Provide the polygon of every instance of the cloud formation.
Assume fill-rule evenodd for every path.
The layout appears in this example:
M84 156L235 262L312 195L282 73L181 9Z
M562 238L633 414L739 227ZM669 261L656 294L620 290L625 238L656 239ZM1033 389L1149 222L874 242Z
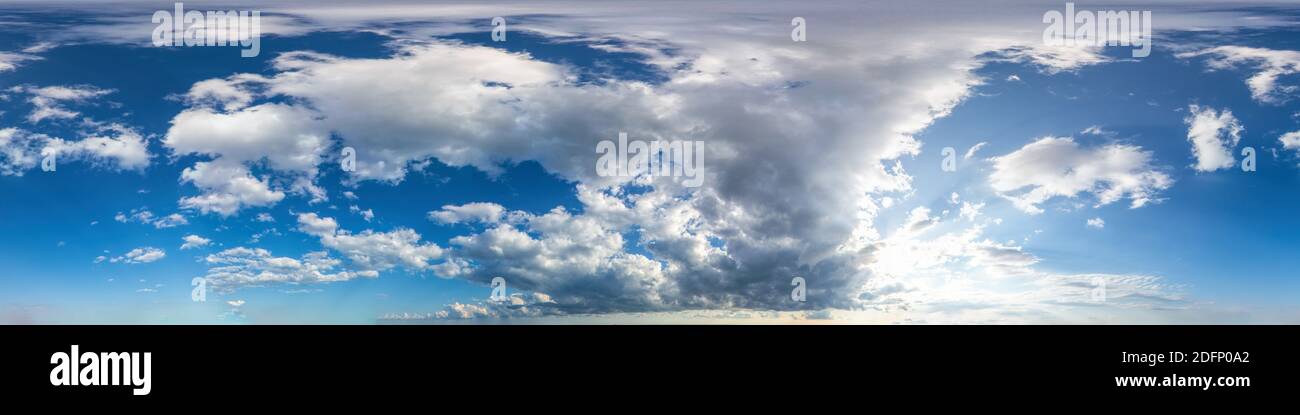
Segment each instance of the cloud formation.
M1131 208L1139 208L1157 200L1159 192L1172 186L1173 178L1152 164L1152 153L1138 146L1125 144L1106 144L1089 148L1081 146L1070 137L1042 137L1011 153L990 159L994 170L989 177L989 185L1002 196L1013 202L1017 208L1031 214L1043 213L1040 205L1056 197L1074 198L1082 194L1092 195L1095 200L1094 206L1102 206L1127 198Z
M1279 137L1279 141L1285 150L1295 150L1300 151L1300 131L1295 131L1293 132L1289 132L1284 134Z
M341 264L340 260L329 257L328 252L311 252L299 258L275 257L267 250L259 248L236 247L206 256L204 260L210 267L204 277L208 286L217 292L229 293L242 288L285 284L292 285L327 283L345 281L362 277L371 278L378 277L377 273L336 270Z
M114 216L114 220L123 223L133 222L151 225L158 229L165 229L188 224L188 220L181 214L175 213L160 217L155 216L153 212L143 207L130 210L128 213L119 212Z
M1185 121L1188 126L1187 139L1192 145L1192 150L1197 162L1192 166L1196 171L1205 172L1231 168L1235 165L1233 150L1239 142L1244 129L1239 121L1233 115L1231 111L1225 109L1221 112L1209 107L1201 107L1194 104L1189 106L1189 114Z
M574 186L580 204L536 214L486 202L445 206L428 214L436 223L482 225L441 247L423 242L414 230L348 232L335 219L311 213L298 215L298 227L366 272L402 267L483 284L500 275L512 288L550 299L529 307L565 313L753 308L783 310L862 309L892 295L915 292L881 274L892 270L881 250L908 245L901 236L886 244L876 223L880 210L916 189L901 160L921 154L923 145L915 136L967 98L983 81L974 71L995 60L1034 63L1050 75L1109 62L1098 50L1042 47L1039 7L1018 8L985 21L971 22L962 5L944 9L922 24L898 24L864 9L809 5L804 16L816 25L810 42L790 42L787 18L679 13L671 25L626 17L622 10L553 4L554 11L582 12L577 16L539 16L528 20L528 34L592 45L593 50L638 53L649 78L600 73L526 54L429 36L466 30L455 21L403 26L399 32L383 24L421 12L478 18L483 8L411 7L398 14L384 8L319 11L314 15L342 28L361 20L379 32L402 36L387 57L352 58L302 51L281 54L267 73L235 75L196 83L184 97L189 108L176 117L164 143L175 153L211 157L187 169L183 179L201 192L181 205L228 216L249 207L273 205L291 194L320 199L314 183L332 159L329 148L355 148L356 170L343 175L347 183L398 184L429 159L498 175L513 163L530 159ZM993 160L992 187L1022 210L1036 214L1053 198L1093 197L1097 207L1127 198L1134 209L1151 203L1174 182L1142 147L1124 144L1083 146L1068 138L1047 137ZM706 142L704 186L690 190L671 180L645 177L601 177L595 173L595 143L617 137L620 131L638 139L692 139ZM987 240L974 233L955 234L949 256L998 274L1023 276L1046 292L1034 304L1043 305L1087 276L1051 274L1031 269L1038 259L1018 245ZM916 205L906 233L914 239L939 231L947 216ZM959 215L970 225L982 225L984 201L963 202ZM789 301L790 279L797 275L809 280L808 303ZM488 315L488 306L463 305L455 315ZM1023 300L1010 292L988 298L1019 306ZM1149 277L1132 276L1136 291L1151 290ZM243 130L242 119L274 134ZM863 44L880 45L864 54Z
M182 250L194 249L204 247L210 245L211 240L197 235L187 235L182 238L183 242L184 242L180 248Z
M154 262L164 258L166 254L164 250L152 247L141 247L132 250L122 256L115 257L109 260L111 263L141 264Z
M431 268L431 261L442 257L442 249L437 244L420 242L421 236L412 229L402 228L387 232L377 232L369 229L356 233L340 229L335 218L321 217L314 213L304 213L298 215L299 230L319 238L321 245L339 252L349 259L354 267L372 275L396 267L401 267L413 271L421 271Z
M133 129L119 124L109 124L95 127L85 132L80 140L67 140L14 127L0 129L0 175L21 176L45 162L50 164L57 170L59 164L70 161L83 162L110 170L126 170L139 171L148 166L151 158L146 139Z
M1230 69L1242 66L1249 66L1257 71L1245 81L1253 98L1264 103L1279 105L1291 99L1300 88L1296 85L1283 85L1278 83L1278 79L1300 73L1300 52L1296 51L1237 46L1219 46L1197 51L1180 53L1175 56L1183 59L1202 56L1208 56L1206 63L1209 68L1217 70Z
M22 92L30 95L28 101L34 108L27 118L30 123L35 124L47 119L68 119L77 117L81 113L66 107L71 104L84 104L95 98L114 92L115 91L86 86L61 86L27 87L20 86L9 89L13 92Z

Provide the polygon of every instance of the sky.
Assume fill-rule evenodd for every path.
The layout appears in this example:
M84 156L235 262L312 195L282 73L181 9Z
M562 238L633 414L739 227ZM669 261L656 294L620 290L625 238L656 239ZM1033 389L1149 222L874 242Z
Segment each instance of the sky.
M174 2L0 2L0 322L26 324L1255 324L1300 321L1300 218L1300 7L1294 2L1074 2L1073 10L1151 12L1150 55L1132 45L1143 36L1047 38L1048 14L1067 11L1065 2L576 2L184 2L185 10L258 11L260 32L233 34L247 46L156 46L156 12L172 13ZM617 143L622 132L630 141L699 144L698 157L664 162L682 175L602 170L602 143Z

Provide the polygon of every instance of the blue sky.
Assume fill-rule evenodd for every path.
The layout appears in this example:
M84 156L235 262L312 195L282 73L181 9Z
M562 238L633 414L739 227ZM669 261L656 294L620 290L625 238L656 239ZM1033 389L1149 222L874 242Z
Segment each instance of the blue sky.
M952 145L965 151L973 136L990 144L980 150L993 154L1007 153L1040 136L1073 136L1083 142L1102 143L1114 141L1136 143L1154 151L1156 164L1166 166L1177 184L1161 193L1168 200L1151 209L1130 209L1125 205L1060 213L1055 217L1033 217L1015 224L1007 238L1041 229L1050 235L1033 244L1036 252L1063 271L1174 273L1191 286L1189 291L1203 296L1252 304L1293 305L1298 288L1294 273L1300 259L1288 253L1299 221L1287 213L1297 202L1294 192L1283 190L1297 184L1296 153L1282 149L1276 138L1297 127L1297 105L1263 105L1253 101L1242 80L1250 71L1206 72L1198 62L1175 58L1167 53L1156 53L1137 64L1086 67L1071 74L1045 75L1016 64L987 65L980 73L997 80L1016 74L1021 81L998 83L977 89L980 94L921 134L937 147ZM1188 167L1196 160L1185 138L1187 107L1191 103L1231 110L1246 128L1240 145L1258 149L1259 169L1253 173L1232 169L1204 174ZM1248 46L1270 48L1294 48L1297 32L1270 30L1238 33ZM1077 225L1093 217L1104 217L1108 232L1088 232ZM963 183L962 177L944 182L952 189L978 187L982 182ZM1107 137L1080 133L1091 126L1101 126ZM948 194L937 188L931 198L942 201ZM934 156L916 158L916 163L935 163ZM919 181L925 173L933 171L916 169ZM943 174L933 174L933 180L946 180ZM1015 209L1003 203L992 207Z
M1290 146L1284 135L1300 130L1300 16L1282 5L1080 5L1080 9L1152 10L1156 20L1152 55L1134 59L1128 47L1059 47L1043 44L1041 15L1064 4L1011 1L994 10L935 1L908 11L849 3L802 6L773 3L637 5L634 10L575 2L528 6L395 3L359 8L332 2L251 6L186 2L190 10L261 10L260 56L241 59L237 47L153 47L149 17L171 3L0 5L0 195L0 321L25 323L398 323L497 322L1226 323L1295 322L1300 289L1294 208L1300 200L1300 137ZM640 139L704 141L704 185L693 188L666 177L603 177L596 171L597 141L616 139L619 131ZM53 173L40 169L42 148L67 146ZM807 42L790 39L791 16L807 18ZM207 301L191 301L193 278L208 279ZM491 279L507 280L508 301L493 302ZM809 283L805 301L790 299L794 275ZM506 41L492 40L494 16L507 17ZM1256 171L1240 169L1245 147L1256 150ZM343 169L343 148L357 151L357 171ZM941 169L948 147L957 152L956 171ZM1208 166L1219 148L1233 156L1228 165Z

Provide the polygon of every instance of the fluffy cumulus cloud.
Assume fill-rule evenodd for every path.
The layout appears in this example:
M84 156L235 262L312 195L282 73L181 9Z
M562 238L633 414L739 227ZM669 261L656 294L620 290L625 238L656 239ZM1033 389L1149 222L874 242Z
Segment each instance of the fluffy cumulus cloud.
M1208 56L1207 65L1212 69L1229 69L1244 66L1253 68L1256 72L1248 78L1246 82L1254 99L1269 104L1281 104L1294 97L1300 86L1279 84L1279 79L1300 73L1300 52L1295 51L1237 46L1221 46L1197 51L1180 53L1177 57L1186 58Z
M228 293L241 288L289 284L290 285L329 283L350 280L363 277L370 278L379 276L374 272L357 272L341 270L341 261L330 257L327 252L311 252L299 258L281 257L273 256L270 251L259 248L236 247L206 256L203 261L210 266L204 277L208 286L217 292Z
M111 124L76 141L67 141L60 139L51 139L46 148L53 151L57 158L65 160L83 160L93 162L106 163L110 166L122 170L141 170L149 164L150 156L146 139L133 129L121 125Z
M493 203L471 203L457 206L453 205L443 206L441 210L429 212L429 218L440 223L449 224L468 222L495 223L500 221L506 210L503 206Z
M373 209L362 209L358 206L352 205L348 207L350 212L355 213L361 216L365 221L370 222L374 219L375 215Z
M183 242L182 246L179 248L182 250L194 249L198 248L205 247L211 244L211 240L197 235L187 235L182 238Z
M41 160L41 150L50 138L39 134L32 134L16 128L5 128L0 130L0 174L8 176L21 176L27 171L34 168Z
M421 236L412 229L402 228L387 232L377 232L369 229L356 233L341 229L334 218L321 217L314 213L305 213L298 216L299 230L319 238L321 245L341 253L351 261L353 266L364 271L375 272L400 267L414 271L420 271L432 268L432 261L442 257L443 251L437 244L421 242Z
M227 112L233 112L248 106L254 100L254 94L240 87L244 85L261 79L258 75L244 74L225 79L211 79L195 83L183 97L185 101L195 107L211 107L218 108Z
M324 200L323 191L314 184L322 154L328 145L328 133L320 128L312 111L303 108L277 104L264 104L249 108L226 105L221 107L235 110L230 112L201 106L187 110L176 116L162 143L176 155L199 155L209 157L210 161L197 162L182 173L182 180L193 184L202 193L181 199L182 206L202 212L229 216L246 207L271 206L282 200L287 192L310 195L315 200ZM286 184L276 187L263 178L254 177L250 169L254 166L264 166L269 170L287 174Z
M161 249L150 247L141 247L132 250L123 255L108 260L113 263L140 264L154 262L163 259L166 255L165 251Z
M980 214L981 211L985 205L985 203L978 203L962 202L960 210L960 217L964 218L970 221L975 221Z
M1240 123L1229 110L1218 111L1213 108L1190 105L1189 114L1185 121L1188 126L1187 139L1192 145L1192 150L1197 162L1192 166L1196 171L1205 172L1231 168L1235 165L1233 150L1239 142L1244 129Z
M619 231L594 217L583 215L575 216L560 208L542 215L527 217L521 226L502 224L477 234L452 238L455 253L447 263L435 269L443 276L463 278L486 283L496 276L504 277L510 288L547 293L562 306L579 311L601 311L607 309L644 310L666 307L665 297L674 295L680 289L669 281L667 267L645 256L623 251L625 242Z
M1105 223L1104 219L1098 217L1096 218L1091 218L1086 221L1086 226L1097 229L1101 229L1105 227Z
M1296 131L1292 132L1286 133L1279 137L1279 141L1285 150L1289 150L1300 151L1300 131Z
M77 161L113 170L129 170L140 171L149 165L151 156L148 150L148 140L132 127L116 123L102 123L87 117L77 124L76 139L57 137L16 127L0 128L0 175L20 175L42 163L51 164L56 170L60 163ZM26 94L33 109L27 118L29 123L36 124L48 119L64 119L78 117L80 113L68 108L74 104L85 104L114 91L88 86L14 86L5 91L14 94Z
M1096 206L1106 205L1127 198L1132 208L1138 208L1158 199L1158 193L1174 183L1169 175L1153 165L1151 153L1135 145L1121 144L1108 144L1085 148L1069 137L1045 137L1036 140L1008 154L992 158L993 170L989 177L990 186L1001 195L1014 203L1019 209L1032 214L1044 212L1040 205L1056 197L1073 198L1085 194L1094 197Z
M162 143L179 155L198 154L233 162L251 163L265 160L273 170L314 174L320 161L321 154L327 144L328 133L318 129L313 113L304 108L278 104L264 104L230 113L223 113L204 108L186 110L174 118L165 138Z
M183 171L181 177L182 182L191 183L201 190L203 194L183 198L179 201L180 207L196 210L203 213L214 213L223 216L235 215L241 208L273 205L285 197L285 193L271 188L266 179L254 177L245 165L221 160L209 162L199 162Z
M117 124L95 125L90 129L82 132L82 137L77 140L68 140L13 127L0 129L0 175L22 176L26 171L39 167L43 162L51 163L56 170L61 163L81 162L110 170L128 170L139 171L148 166L151 157L148 151L147 140L132 128Z

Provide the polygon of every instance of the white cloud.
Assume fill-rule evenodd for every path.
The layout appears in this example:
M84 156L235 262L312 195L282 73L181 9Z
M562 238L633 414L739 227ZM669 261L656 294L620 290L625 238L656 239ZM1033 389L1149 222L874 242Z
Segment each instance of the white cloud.
M327 146L328 133L320 128L316 116L310 110L294 106L268 103L229 113L216 112L205 108L193 108L182 112L175 117L162 143L178 155L197 154L218 157L229 162L254 162L266 159L271 169L314 174L321 159L321 154Z
M982 202L978 203L963 202L960 211L960 217L973 222L980 215L981 211L986 204Z
M975 156L978 151L988 144L987 142L979 142L968 149L965 153L963 158L968 160Z
M509 163L533 159L549 172L577 184L581 215L561 209L536 216L517 211L476 217L498 219L477 233L453 238L443 263L430 265L425 254L415 267L485 284L493 276L506 276L514 288L551 295L556 309L592 312L711 308L789 308L789 275L804 275L814 282L807 307L855 308L863 305L863 290L890 291L871 266L881 238L874 226L879 204L915 190L899 159L918 153L922 143L912 136L952 110L983 80L974 73L994 54L1043 65L1047 73L1060 72L1106 61L1093 50L1039 50L1042 6L1010 7L990 19L970 20L969 5L942 8L922 22L881 18L869 7L808 6L799 10L822 28L814 42L794 43L768 19L739 19L729 14L680 13L671 6L645 6L677 18L647 22L615 8L583 4L583 18L543 17L531 20L529 28L546 34L571 34L641 54L664 81L642 82L601 73L599 82L582 83L579 68L492 48L431 39L430 31L464 29L456 24L401 27L408 32L388 31L383 22L366 26L406 37L391 57L355 59L304 52L283 53L265 77L239 76L202 86L190 109L209 122L232 123L235 115L274 102L300 117L299 130L268 137L264 146L219 149L245 164L266 158L269 172L262 182L292 182L276 175L307 175L271 158L312 152L269 154L268 148L289 148L302 137L338 137L338 144L358 149L357 171L347 180L399 182L413 165L432 159L497 175ZM1013 195L1029 210L1055 196L1096 195L1099 205L1130 197L1135 208L1151 201L1173 181L1150 166L1150 154L1134 146L1114 145L1083 149L1067 138L1001 156L1003 194L1029 187L1031 195ZM637 139L681 138L706 141L705 186L690 191L670 181L595 176L593 145L622 131ZM479 18L489 6L339 9L303 11L338 28L368 19L409 22L417 14ZM337 222L311 214L297 218L303 231L320 237L324 246L377 263L393 253L360 254L352 243L392 237L394 233L353 234L340 230ZM980 240L963 250L971 263L1007 270L1037 261L1020 246ZM435 220L460 221L472 218L444 208L430 216ZM1021 301L1009 291L989 302L1017 307ZM547 5L555 17L579 7L568 3ZM631 195L621 185L635 181L649 190ZM1178 26L1189 22L1173 14L1159 21ZM1193 21L1214 28L1222 15ZM1038 154L1064 163L1036 165ZM853 25L869 16L882 25ZM862 44L886 45L864 54ZM1040 272L1043 280L1066 278ZM528 14L530 5L511 10Z
M298 214L299 230L308 234L319 237L322 245L343 254L359 269L367 271L384 271L398 266L411 270L425 270L431 267L430 261L440 258L443 252L440 247L432 243L420 243L421 236L411 229L401 228L388 232L378 232L367 230L355 234L339 228L338 224L333 218L321 217L314 213Z
M339 227L338 223L333 218L325 217L321 217L314 213L298 214L299 230L310 235L333 235Z
M188 220L183 216L178 213L174 213L159 219L153 223L154 227L161 229L174 227L188 224Z
M1093 125L1081 131L1081 134L1097 135L1102 136L1106 136L1113 135L1113 133L1109 131L1105 130L1100 126L1096 125Z
M255 98L255 94L241 87L246 84L253 83L261 79L258 75L244 74L227 79L211 79L195 83L185 95L184 98L187 103L197 106L211 105L225 111L236 111L247 107Z
M26 131L15 128L0 129L0 175L11 176L20 176L37 165L42 159L40 152L44 145L50 138L40 134L30 134Z
M30 55L6 52L0 52L0 72L13 71L21 62L30 60L41 59L38 57Z
M279 104L264 104L228 113L219 113L207 108L197 108L186 110L174 118L163 143L177 155L198 154L216 157L213 161L199 162L182 173L182 181L193 183L203 193L182 199L181 205L205 212L229 216L246 207L269 206L278 203L286 195L282 189L272 189L268 182L252 177L247 166L265 160L270 169L295 176L289 191L312 196L313 200L324 200L323 191L313 183L322 155L328 144L328 132L321 129L314 113L307 109Z
M282 235L277 228L269 228L259 232L251 235L248 242L253 244L261 242L262 239L269 235L279 236Z
M1264 103L1279 105L1290 99L1300 88L1295 85L1279 85L1277 82L1280 78L1300 73L1300 52L1295 51L1236 46L1221 46L1198 51L1181 53L1175 56L1183 59L1200 56L1211 55L1206 64L1212 69L1228 69L1241 65L1251 64L1258 71L1246 81L1254 99Z
M1048 74L1057 74L1063 72L1072 72L1084 67L1110 62L1109 58L1101 54L1103 48L1096 46L1036 45L1032 47L1019 47L1006 50L1001 55L1007 60L1015 62L1030 63L1039 66L1041 72Z
M1106 222L1102 218L1096 217L1098 218L1091 218L1086 221L1086 225L1089 227L1100 229L1104 228Z
M939 218L930 215L931 212L929 208L923 206L917 207L910 211L903 228L905 232L914 233L922 232L928 229L938 223Z
M50 50L59 46L59 44L52 42L41 41L31 45L21 50L26 53L41 53Z
M129 215L119 211L114 217L115 220L122 223L127 223L131 221L136 221L142 223L150 223L155 217L152 212L144 208L138 208L130 211Z
M158 229L165 229L188 224L188 220L183 215L176 213L170 214L162 217L158 217L151 211L146 208L143 207L130 210L128 213L119 212L114 216L114 220L123 223L134 222L144 224L151 225Z
M441 310L415 317L421 319L444 320L501 319L535 318L563 313L550 306L554 303L547 295L539 293L515 293L500 301L492 301L475 304L468 304L456 302L446 306ZM411 319L415 316L388 315L380 318L390 320Z
M514 289L545 293L557 298L566 306L577 310L634 309L651 309L664 307L664 299L673 289L662 265L644 256L623 252L624 239L616 230L605 227L599 219L589 216L574 216L558 208L541 216L527 216L522 229L510 224L502 224L474 235L454 237L450 243L456 246L454 258L460 261L436 269L441 276L463 278L487 283L494 276L503 276ZM462 266L472 262L474 267Z
M298 259L273 256L269 251L259 248L253 249L242 247L228 249L208 256L204 260L210 267L205 276L208 286L218 292L228 293L244 287L283 284L312 284L345 281L357 278L373 278L379 275L375 272L334 271L342 262L329 257L326 252L311 252Z
M470 203L459 206L451 205L444 205L440 211L432 211L428 213L429 219L445 224L451 224L474 221L482 223L491 224L499 222L506 210L503 206L495 203Z
M204 247L210 245L211 240L197 235L187 235L182 238L184 242L180 249L185 250Z
M214 213L224 216L232 216L242 208L273 205L285 197L284 192L272 189L265 180L253 177L244 165L219 159L211 162L198 162L192 167L185 168L180 180L193 184L202 191L201 195L182 198L179 203L183 208L199 210L204 213Z
M355 213L361 216L365 221L369 222L373 221L375 215L372 209L362 209L356 205L350 205L348 209L350 212Z
M1284 149L1291 150L1300 150L1300 131L1286 133L1279 137L1279 141L1282 145Z
M1152 166L1151 153L1137 146L1124 144L1109 144L1086 149L1067 137L1043 137L1009 154L992 158L994 172L989 176L990 185L1002 196L1013 202L1021 210L1033 214L1042 213L1040 205L1055 197L1073 198L1084 193L1093 195L1096 199L1095 206L1105 205L1126 198L1130 199L1132 208L1141 207L1157 199L1157 193L1171 186L1173 182L1169 175Z
M98 134L89 135L78 141L65 141L57 138L49 141L45 148L55 150L58 158L68 160L85 159L93 162L104 161L113 161L117 169L124 170L141 170L149 164L150 156L146 139L133 129L115 124L104 127Z
M46 119L66 119L78 116L79 112L67 108L67 104L83 104L95 98L114 92L115 91L87 86L47 86L43 87L26 87L21 89L32 96L27 100L34 108L27 118L29 122L34 124Z
M130 264L150 263L162 259L166 256L165 251L157 248L149 247L142 247L131 250L123 256L111 258L109 262L116 263L120 262Z
M1194 104L1189 106L1189 116L1184 120L1189 127L1187 134L1187 139L1192 145L1192 151L1197 160L1193 167L1196 171L1207 172L1230 168L1235 165L1233 150L1239 142L1243 128L1240 123L1229 110L1225 109L1221 112L1209 107L1202 108Z
M61 163L72 161L81 161L113 170L141 170L149 164L150 157L146 140L137 132L131 128L116 124L98 126L87 132L80 140L72 141L11 127L0 129L0 175L21 176L28 170L36 168L46 156L52 155L56 168Z

